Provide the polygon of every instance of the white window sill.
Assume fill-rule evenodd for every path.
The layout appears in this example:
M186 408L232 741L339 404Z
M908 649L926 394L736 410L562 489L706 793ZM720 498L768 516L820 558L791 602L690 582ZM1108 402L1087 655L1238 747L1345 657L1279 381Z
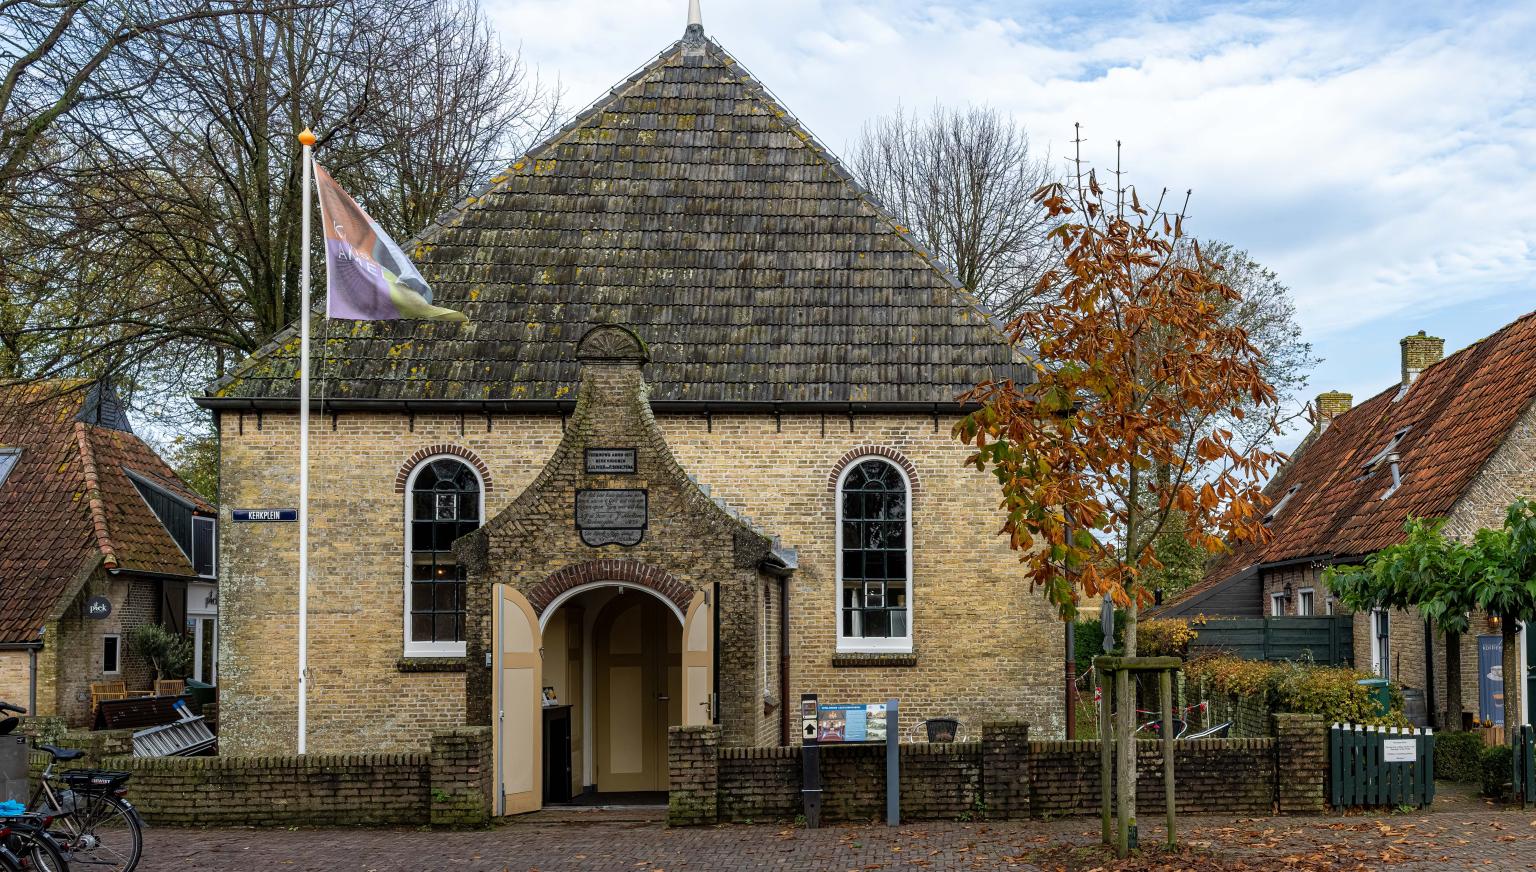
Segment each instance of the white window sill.
M890 639L888 644L883 644L883 640L869 640L839 639L835 653L844 654L909 654L913 652L912 639Z
M403 657L408 658L427 658L466 657L466 643L451 643L449 644L409 644L404 648Z

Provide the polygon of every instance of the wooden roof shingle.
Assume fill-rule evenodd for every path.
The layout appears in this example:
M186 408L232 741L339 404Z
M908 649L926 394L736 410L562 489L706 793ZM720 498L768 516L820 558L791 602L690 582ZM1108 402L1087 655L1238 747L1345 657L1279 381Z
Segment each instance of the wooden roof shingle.
M597 323L619 323L634 329L650 345L652 402L946 404L983 379L1028 379L996 321L863 191L844 168L713 40L691 53L681 40L406 245L435 292L435 303L466 312L470 323L317 320L311 371L329 401L459 401L570 400L577 386L575 343ZM213 407L239 399L292 400L297 396L297 330L289 328L242 363L198 402Z

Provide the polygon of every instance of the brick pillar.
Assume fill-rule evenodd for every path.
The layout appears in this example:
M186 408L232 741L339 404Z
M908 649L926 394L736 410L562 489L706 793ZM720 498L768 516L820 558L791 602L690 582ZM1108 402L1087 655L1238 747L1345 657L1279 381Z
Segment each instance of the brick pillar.
M1322 814L1326 809L1326 792L1328 772L1326 725L1321 715L1278 713L1274 715L1276 737L1278 811L1283 814Z
M714 725L671 727L669 731L669 787L668 826L712 825L718 821L718 779L720 728Z
M1027 723L1013 722L984 723L982 730L982 797L988 817L1000 819L1020 819L1029 817L1029 727Z
M431 738L430 757L430 823L435 826L482 826L490 820L493 798L493 741L491 727L462 727L434 732Z

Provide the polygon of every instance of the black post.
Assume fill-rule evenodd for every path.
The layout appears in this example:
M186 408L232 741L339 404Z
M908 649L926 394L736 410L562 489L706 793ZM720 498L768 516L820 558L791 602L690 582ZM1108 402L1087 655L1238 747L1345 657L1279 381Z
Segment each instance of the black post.
M803 694L801 703L802 737L802 789L804 812L807 829L818 829L821 807L821 785L819 763L819 746L817 722L817 696L813 694Z
M1068 619L1065 623L1065 694L1066 716L1066 740L1072 740L1076 738L1075 659L1075 619Z
M899 701L892 697L887 703L886 770L887 781L886 812L888 826L900 826L900 792Z

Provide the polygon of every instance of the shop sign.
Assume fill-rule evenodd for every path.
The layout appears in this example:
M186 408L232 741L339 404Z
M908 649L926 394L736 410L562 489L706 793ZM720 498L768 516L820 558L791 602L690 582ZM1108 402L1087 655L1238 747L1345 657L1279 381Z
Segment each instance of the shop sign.
M106 596L95 595L88 598L84 605L85 616L92 619L101 620L110 616L112 612L112 603Z
M636 472L636 448L586 448L584 454L584 466L586 474L632 474Z
M611 544L633 546L641 541L648 523L648 492L644 489L577 489L575 504L575 523L584 544L593 547Z

